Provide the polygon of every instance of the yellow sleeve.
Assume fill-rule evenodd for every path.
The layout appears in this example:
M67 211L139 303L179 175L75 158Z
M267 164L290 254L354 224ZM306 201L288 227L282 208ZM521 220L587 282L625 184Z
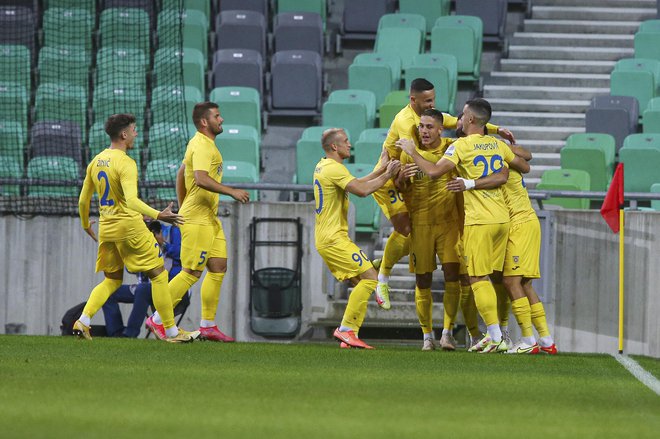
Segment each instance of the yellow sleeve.
M207 148L196 148L192 154L192 158L193 172L198 170L202 171L211 172L212 162L212 155L211 151Z
M395 118L391 125L389 129L388 134L383 144L383 148L386 149L391 159L397 159L400 157L401 151L395 144L399 139L399 133L397 125L397 119Z
M79 198L79 215L83 229L86 229L90 227L89 217L90 205L94 192L94 187L91 176L91 171L92 163L90 163L87 168L86 173L81 192Z
M137 187L137 167L135 163L132 159L124 161L124 165L122 168L120 180L126 201L127 207L144 215L146 215L154 219L157 219L159 211L149 206L138 198Z
M505 162L510 163L515 157L515 155L509 146L504 142L500 140L498 140L498 145L502 153L502 156Z
M333 166L329 169L327 176L332 183L338 186L343 190L355 177L351 175L347 168L343 165L339 165L337 166Z
M443 128L450 129L456 129L458 120L456 116L451 115L447 113L443 113ZM486 127L488 131L488 134L497 134L498 130L499 130L499 126L487 122Z
M458 150L459 146L463 144L460 139L450 145L449 145L443 156L443 158L447 159L456 165L458 165L460 159Z

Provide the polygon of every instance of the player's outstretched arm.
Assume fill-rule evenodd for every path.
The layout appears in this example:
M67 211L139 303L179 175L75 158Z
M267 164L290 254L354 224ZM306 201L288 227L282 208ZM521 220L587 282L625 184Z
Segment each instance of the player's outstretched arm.
M187 191L185 185L185 164L182 164L177 172L176 178L176 182L175 186L178 206L180 210L186 197Z
M518 157L517 154L513 160L509 162L509 166L513 169L514 169L523 174L529 173L531 168L528 162L524 159L519 156Z
M401 139L397 142L397 146L407 153L414 161L421 171L430 177L435 179L445 174L455 168L455 164L449 160L442 158L438 161L434 163L427 160L418 153L412 140L408 139Z
M198 186L209 191L230 196L241 203L247 203L249 200L249 193L243 190L230 187L217 182L210 177L207 171L199 170L195 170L194 175L195 181Z
M173 224L178 226L184 224L184 217L176 213L172 212L173 202L170 202L168 206L162 211L157 214L157 219L166 223Z
M388 162L386 170L377 177L369 180L364 180L364 178L356 178L354 179L346 185L346 190L351 193L361 197L366 197L380 188L384 185L399 171L400 163L398 160L393 160Z
M473 189L493 189L505 184L508 179L509 173L509 169L505 166L499 171L491 174L485 177L482 177L476 180L471 180L457 177L447 183L447 189L452 192L460 192Z
M406 192L410 189L411 183L411 178L415 176L419 170L419 168L416 164L412 163L407 163L401 167L396 177L394 180L395 186L399 192Z
M515 155L525 160L526 161L530 161L532 160L532 156L531 152L524 148L518 145L510 145L511 150L513 151Z

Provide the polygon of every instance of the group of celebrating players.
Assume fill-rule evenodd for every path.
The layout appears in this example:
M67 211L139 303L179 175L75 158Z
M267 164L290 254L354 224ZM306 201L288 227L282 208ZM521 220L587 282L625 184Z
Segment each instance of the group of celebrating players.
M506 352L519 354L558 353L548 328L543 305L532 286L532 280L540 277L539 263L541 234L539 221L531 205L522 176L529 171L530 153L516 143L511 131L490 124L491 106L485 99L469 99L458 118L434 109L435 93L432 83L419 77L411 82L410 103L397 114L390 128L381 156L372 174L359 178L353 177L342 163L350 157L351 145L343 129L335 128L324 131L321 141L326 156L316 166L314 174L314 193L316 204L316 247L333 274L340 281L348 280L354 285L341 324L333 333L342 348L373 349L357 336L366 314L369 296L375 291L377 304L384 309L390 309L388 280L392 267L408 253L410 271L416 275L415 304L423 336L423 351L433 350L438 346L433 334L431 281L437 258L441 261L445 281L443 330L439 345L443 350L455 350L457 344L452 332L460 306L470 337L468 351L486 353ZM348 193L363 196L373 195L394 229L386 244L382 260L373 261L349 238L347 221ZM513 313L521 329L522 339L513 346L508 333L509 308ZM455 130L457 138L441 137L443 128ZM479 331L478 314L486 325L486 335ZM510 142L512 146L488 134L498 134ZM538 340L534 337L533 326L538 333Z

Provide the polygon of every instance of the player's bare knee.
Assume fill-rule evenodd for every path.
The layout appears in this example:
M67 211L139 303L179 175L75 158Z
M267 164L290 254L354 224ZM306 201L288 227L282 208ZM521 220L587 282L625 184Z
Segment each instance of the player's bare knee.
M226 273L227 269L227 258L210 258L207 264L207 268L210 272L219 273Z
M105 272L104 270L104 275L107 279L123 281L123 270L119 271L113 272Z
M149 278L152 279L153 279L158 276L165 271L164 267L161 266L147 271L146 273Z
M500 271L495 271L489 275L490 278L493 283L502 283L503 281L503 273Z
M196 270L192 270L187 268L183 268L182 271L195 277L199 279L201 277L202 273L202 271Z
M390 219L395 231L400 234L404 236L409 236L411 232L410 218L408 213L402 213L392 216Z
M442 265L442 269L444 274L444 278L446 282L458 282L460 277L460 263L447 263Z
M425 273L423 274L417 274L416 277L416 286L421 289L427 289L431 288L432 280L432 273Z
M373 267L358 276L358 282L361 280L370 280L377 281L378 277L378 273Z

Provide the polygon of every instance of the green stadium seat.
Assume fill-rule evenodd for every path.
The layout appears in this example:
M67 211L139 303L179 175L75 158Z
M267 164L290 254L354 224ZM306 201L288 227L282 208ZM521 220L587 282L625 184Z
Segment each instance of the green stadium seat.
M327 11L326 0L276 0L276 13L289 12L311 12L318 13L321 17L325 26L327 18Z
M228 124L223 126L223 133L216 137L216 144L221 152L224 160L245 162L253 164L258 169L260 169L261 156L260 153L260 146L258 134L255 128L251 126Z
M404 70L408 68L412 62L414 56L419 54L423 51L422 38L422 34L419 29L413 28L397 28L396 32L386 29L380 29L377 33L374 51L376 53L386 55L395 55L399 56L402 62L402 67Z
M53 8L72 9L74 8L83 9L88 12L94 17L96 14L96 0L44 0L44 9L49 10L47 9Z
M0 156L6 158L10 158L18 163L21 163L21 168L22 166L27 134L24 132L20 123L12 121L0 121Z
M610 82L611 95L624 96L630 96L634 97L638 100L640 108L646 108L649 102L655 95L655 81L653 75L647 71L631 71L615 70L611 73Z
M224 161L224 154L223 156L223 170L222 183L231 185L233 183L255 183L259 182L259 175L258 166L255 166L253 163L233 160ZM258 201L258 191L254 190L248 190L251 201ZM227 195L220 195L220 201L234 201L234 199Z
M28 120L28 116L29 94L24 86L14 82L0 82L0 120L7 121L15 121L20 123L24 133L27 132Z
M453 55L457 58L458 66L458 80L475 81L479 80L483 42L483 23L479 17L454 15L438 18L432 31L431 40L431 53L441 53Z
M147 190L149 197L154 197L166 201L176 201L177 199L174 184L176 180L176 174L181 164L181 160L157 159L148 162L146 172L145 181L151 183L161 182L164 183L172 183L172 188L151 188Z
M625 191L634 192L648 192L651 185L660 181L658 170L660 167L660 134L648 133L643 134L634 134L627 136L622 147L619 151L619 159L625 166L625 174L624 185Z
M89 159L91 159L103 150L109 147L111 142L109 136L105 133L104 126L104 121L94 123L90 128L88 145L89 149ZM134 148L128 151L128 155L135 160L139 171L140 170L141 164L141 156L140 151L143 144L143 136L141 130L138 129L138 136L135 141Z
M87 122L87 93L85 88L66 84L47 83L39 86L36 91L35 108L35 121L69 121L76 122L81 130L83 138L86 136Z
M656 95L660 94L660 61L655 59L643 58L625 58L617 61L614 68L614 71L630 71L634 72L641 71L649 71L653 76L655 85L654 92ZM640 108L643 112L644 106L643 108L640 103Z
M362 197L350 194L349 199L355 206L355 218L356 232L374 233L378 231L380 227L380 220L381 212L374 198L370 196ZM358 178L365 176L372 172L374 165L370 163L354 163L345 165L352 175Z
M615 138L608 134L592 133L577 133L570 136L567 140L566 145L560 152L562 169L576 169L583 170L589 173L590 177L590 187L592 191L606 191L613 174L615 154Z
M375 94L377 107L383 104L385 98L391 91L399 89L401 77L401 61L398 55L392 55L369 53L361 53L356 56L348 71L348 84L350 89L369 90Z
M325 154L321 146L320 139L307 139L301 138L296 145L296 172L294 176L294 183L308 185L312 185L313 181L313 176L316 164L325 156Z
M23 175L23 160L21 156L20 161L19 161L14 157L4 155L2 149L0 150L0 178L21 178ZM0 182L0 197L16 196L20 195L20 185L4 184ZM0 145L1 148L5 145Z
M136 122L138 133L143 128L146 106L146 95L140 90L134 88L114 87L107 85L100 85L94 90L93 99L94 121L104 123L110 115L118 113L131 113L136 117L137 123Z
M372 92L361 90L351 90L352 93L343 93L346 91L336 91L331 94L327 102L323 105L322 114L322 121L323 125L338 127L343 128L349 133L351 138L357 138L362 130L373 127L374 123L375 107L375 96Z
M173 123L156 123L149 129L149 136L148 151L151 159L163 159L182 160L189 140L196 132L194 125L184 125Z
M382 147L389 130L386 128L375 128L362 131L358 140L355 144L353 158L355 163L372 163L375 165L379 159L382 152Z
M3 82L7 81L21 84L26 90L30 90L31 86L31 55L29 50L26 46L18 45L0 45L0 76Z
M163 86L154 88L152 95L151 116L152 123L161 123L165 122L184 123L192 121L192 114L194 106L198 103L204 101L203 94L199 89L189 86L182 87L174 86Z
M652 200L651 203L651 208L656 211L660 211L660 200ZM660 193L660 183L653 183L655 184L651 185L650 192L655 193Z
M458 73L458 63L455 56L444 54L427 53L418 55L413 59L413 63L406 73L406 80L405 89L409 91L411 82L416 78L422 77L428 80L434 84L436 92L436 108L453 114L455 110L455 103L457 91ZM438 68L444 68L447 73L448 77Z
M422 0L399 0L399 11L402 13L415 14L419 14L425 17L426 25L426 33L431 33L433 27L436 21L440 17L449 15L450 9L450 0L438 0L434 1Z
M63 186L51 186L29 185L29 196L78 197L80 190L77 184L73 185L69 182L76 181L80 178L80 168L74 159L69 157L51 156L40 156L30 160L27 167L27 177L33 179L60 180L68 183Z
M104 10L100 16L99 32L100 36L100 48L110 48L139 49L145 54L149 54L151 45L151 32L149 16L145 10L138 8L110 8Z
M138 88L142 93L146 93L146 77L148 66L148 59L142 50L133 48L128 49L124 48L101 48L97 54L96 86L105 86Z
M46 10L43 16L43 26L44 46L50 47L73 46L83 47L85 51L92 51L92 40L94 25L94 16L88 10L77 8L51 8Z
M647 106L646 110L644 110L642 114L643 133L660 133L660 97L655 97L650 100Z
M640 30L634 35L634 48L635 58L643 58L660 60L660 44L657 43L660 41L660 29L644 30L640 26Z
M405 90L398 91L393 91L387 95L384 103L380 106L379 113L379 128L389 128L396 115L407 105L409 104L409 92Z
M257 131L260 140L261 137L261 97L256 89L248 87L233 87L219 87L212 90L210 94L209 100L219 105L222 118L229 124L246 125L254 127Z
M204 13L207 18L211 16L211 2L207 0L183 0L183 8L187 11L198 11ZM178 11L181 4L181 0L162 0L162 10L173 10Z
M158 23L157 28L158 34L159 48L164 48L168 47L177 49L184 48L190 48L199 50L203 54L205 61L208 57L208 42L209 20L208 16L202 12L197 10L187 10L183 13L173 10L163 10L158 15ZM181 22L183 22L183 29L181 32Z
M535 188L539 190L587 191L590 191L590 177L589 173L583 170L563 169L555 169L551 170L547 170L542 174L541 181ZM574 198L551 197L547 200L542 201L544 205L554 205L569 209L589 209L590 199Z
M343 90L334 90L328 97L328 101L333 102L360 103L364 104L367 110L367 116L369 123L373 124L376 116L376 101L374 93L367 90L341 89Z
M192 86L202 91L206 91L206 76L205 71L206 61L202 52L196 49L186 48L183 51L175 48L163 48L156 51L154 58L154 87L167 85L178 86ZM181 78L181 63L183 63L183 81Z
M38 62L39 80L40 84L55 83L65 83L70 85L83 87L87 91L89 87L89 72L91 60L91 56L87 52L77 49L74 45L60 48L44 47L40 50Z
M427 26L425 17L423 15L412 13L396 13L392 14L385 14L379 19L378 30L392 28L411 28L418 29L420 32L421 44L424 44Z

